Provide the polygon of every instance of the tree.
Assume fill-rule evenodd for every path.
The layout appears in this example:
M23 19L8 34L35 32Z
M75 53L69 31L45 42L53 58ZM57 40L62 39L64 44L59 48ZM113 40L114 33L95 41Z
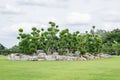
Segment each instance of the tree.
M112 45L114 51L116 55L120 55L120 43L119 43L116 41L114 41L114 43Z
M0 42L0 50L5 50L6 49L5 46L3 46Z
M41 47L46 53L51 54L56 51L57 51L58 47L57 48L58 44L58 38L57 33L58 35L59 29L58 28L60 27L53 22L49 22L50 26L47 30L47 31L41 33L40 41L40 45L44 47ZM43 31L44 31L44 30L43 29Z
M104 32L106 33L102 36L105 37L103 39L103 43L107 43L105 42L110 41L112 44L114 41L118 41L116 42L120 43L120 29L115 29L112 31Z
M32 28L32 32L28 34L23 33L23 29L21 27L19 30L19 36L16 38L20 40L19 44L19 48L26 54L32 54L36 52L36 51L39 47L39 36L40 30L34 27Z
M0 43L0 55L5 55L9 54L9 52L7 48L5 46Z
M13 53L14 52L22 52L19 48L19 46L18 45L14 45L14 46L8 49L9 51Z
M92 28L90 33L86 33L85 38L85 48L87 51L88 52L95 54L100 52L100 50L102 47L102 39L97 35L99 34L96 34L94 30L95 28L95 26L92 27L94 28Z
M116 52L117 47L120 48L118 46L114 46L116 45L115 42L116 40L117 44L120 44L120 29L115 29L112 31L99 30L96 32L100 35L103 42L102 46L103 48L102 47L102 52L110 54L118 54L118 52Z
M36 52L36 50L40 49L45 51L48 54L52 54L54 52L59 52L62 56L63 54L76 53L74 52L79 51L83 54L87 52L92 53L99 53L101 49L102 41L98 34L97 35L94 31L95 27L94 25L90 33L86 32L87 33L82 34L78 31L71 33L70 33L69 29L65 29L60 31L59 28L60 27L53 22L49 22L50 26L47 30L43 30L45 29L43 28L40 30L35 27L32 28L32 32L27 34L25 33L24 33L23 29L20 28L19 31L19 36L17 37L20 41L19 43L19 47L24 53L28 54L32 54Z

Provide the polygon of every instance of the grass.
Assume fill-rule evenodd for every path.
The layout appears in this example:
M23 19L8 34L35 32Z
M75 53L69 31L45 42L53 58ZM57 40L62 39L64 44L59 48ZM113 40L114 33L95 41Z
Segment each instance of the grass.
M108 59L95 60L85 61L10 61L5 58L7 57L0 56L0 80L120 80L120 57L116 56L113 57Z

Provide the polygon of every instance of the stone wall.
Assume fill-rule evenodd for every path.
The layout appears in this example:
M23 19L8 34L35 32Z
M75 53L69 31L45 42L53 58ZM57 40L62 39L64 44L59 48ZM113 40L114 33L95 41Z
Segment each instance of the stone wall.
M11 60L30 60L34 61L41 60L56 60L60 61L73 60L73 61L76 60L83 60L81 61L86 60L99 59L103 58L107 58L112 57L110 55L101 53L102 54L99 54L95 56L91 54L87 53L85 55L81 55L80 57L80 53L78 54L79 53L68 55L69 56L61 55L60 55L56 52L55 52L51 55L46 55L48 54L41 52L43 53L38 53L38 54L33 56L27 55L21 55L23 54L19 55L17 54L19 53L13 54L8 55L8 59Z

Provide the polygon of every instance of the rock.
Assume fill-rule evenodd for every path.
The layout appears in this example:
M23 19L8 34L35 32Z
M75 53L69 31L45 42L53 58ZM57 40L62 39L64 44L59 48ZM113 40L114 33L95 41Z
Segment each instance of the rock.
M72 57L68 56L67 59L68 60L79 60L79 58L77 57Z
M31 61L32 61L32 56L28 56L28 60Z
M85 60L83 61L88 60L82 56L81 55L80 60Z
M62 55L61 57L60 54L56 60L62 61L71 60L79 60L79 58L78 57L70 56L66 56Z
M67 60L67 57L63 55L62 56L58 56L58 58L56 60L64 61Z
M90 59L88 54L84 54L86 55L83 55L83 57L89 60Z
M28 55L22 55L21 60L29 60L29 59Z
M56 56L60 54L58 52L54 52L53 55Z
M51 55L46 55L46 53L40 53L36 56L37 55L32 56L20 54L12 54L8 55L8 59L11 60L28 60L32 61L45 60L58 60L62 61L71 60L75 61L73 60L87 60L96 59L103 58L107 58L112 57L110 55L101 53L102 54L98 54L95 56L91 54L87 53L85 55L78 57L80 56L72 56L75 54L72 54L68 55L70 56L60 55L56 52L55 52ZM74 53L77 55L78 55L81 53L79 52Z
M112 55L106 54L101 53L99 56L101 58L110 58L111 56Z
M75 56L80 56L80 51L76 51L75 54Z
M38 60L38 56L33 56L25 55L17 56L17 54L10 54L9 56L8 54L8 59L11 60L30 60L37 61Z
M20 56L16 56L15 55L14 60L20 60Z
M37 51L37 55L41 53L45 53L44 52L43 50L37 50L36 53Z
M94 59L100 59L100 57L99 56L95 56Z
M39 53L38 56L39 59L45 59L46 53Z
M58 52L54 52L52 55L53 58L56 59L59 57L59 53Z
M52 57L55 58L57 60L59 60L61 56L59 55L55 56Z
M38 61L38 56L32 56L32 61Z
M10 54L9 56L8 54L8 59L11 60L15 60L15 58L16 54Z
M96 57L94 55L87 53L84 55L83 56L83 57L89 60L94 59Z
M28 56L28 60L33 61L38 61L38 56Z
M110 58L111 56L112 55L106 54L106 58Z
M46 55L45 58L45 60L56 60L55 57L54 59L52 55Z
M96 57L92 55L91 56L90 54L89 59L94 59Z
M70 56L72 57L76 55L72 53L71 53L67 55Z

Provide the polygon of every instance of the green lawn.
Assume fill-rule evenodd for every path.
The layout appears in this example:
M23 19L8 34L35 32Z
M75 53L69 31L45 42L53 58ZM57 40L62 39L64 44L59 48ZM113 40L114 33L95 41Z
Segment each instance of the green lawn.
M0 80L120 80L120 57L114 57L107 59L96 60L84 61L9 61L5 58L7 57L0 57Z

